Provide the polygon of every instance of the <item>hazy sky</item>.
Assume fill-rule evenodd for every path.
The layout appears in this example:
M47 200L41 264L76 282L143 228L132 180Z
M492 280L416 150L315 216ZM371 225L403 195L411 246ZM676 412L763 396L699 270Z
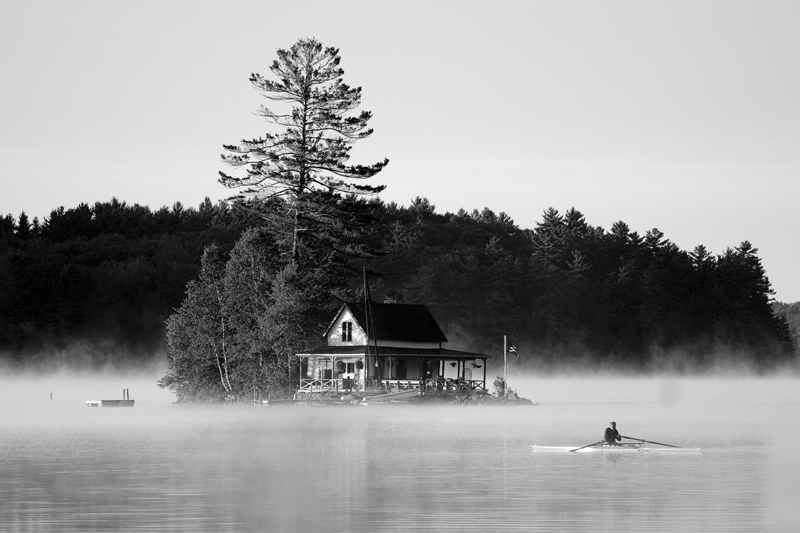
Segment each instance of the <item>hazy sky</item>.
M656 227L685 251L704 243L715 255L748 239L757 247L779 301L800 301L799 251L800 159L800 2L748 1L540 1L394 1L54 1L0 1L0 214L46 217L54 207L118 199L157 208L178 201L195 207L207 196L215 201L229 195L216 181L222 144L260 135L268 127L252 113L263 100L247 81L251 72L266 74L278 48L287 48L303 36L340 48L346 83L363 87L363 109L372 111L375 134L353 148L353 163L372 163L388 156L392 162L372 183L389 185L381 198L407 205L414 196L427 196L439 212L488 208L509 214L520 227L533 228L547 207L579 209L590 224L608 229L619 219L641 234Z

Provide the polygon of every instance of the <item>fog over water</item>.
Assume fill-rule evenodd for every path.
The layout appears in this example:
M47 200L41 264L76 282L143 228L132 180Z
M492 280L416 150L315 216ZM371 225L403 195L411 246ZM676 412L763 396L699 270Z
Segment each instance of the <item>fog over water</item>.
M793 378L714 378L521 377L509 375L509 385L538 404L530 407L384 406L326 408L229 406L173 406L174 396L156 387L161 368L134 375L67 373L0 377L0 531L676 531L800 531L800 450L800 380ZM535 453L529 445L580 446L597 441L612 418L623 435L700 449L703 453ZM125 387L136 402L135 408L86 408L87 399L121 399Z

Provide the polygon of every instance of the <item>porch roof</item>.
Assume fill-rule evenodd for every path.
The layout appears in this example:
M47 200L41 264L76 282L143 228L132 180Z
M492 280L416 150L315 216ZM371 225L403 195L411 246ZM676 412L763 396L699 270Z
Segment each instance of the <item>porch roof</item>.
M438 348L434 349L384 347L379 345L377 353L378 357L401 357L457 360L490 359L491 355L473 352L462 351ZM307 351L294 354L299 357L353 357L366 355L375 356L375 347L362 345L351 346L333 346L323 345Z

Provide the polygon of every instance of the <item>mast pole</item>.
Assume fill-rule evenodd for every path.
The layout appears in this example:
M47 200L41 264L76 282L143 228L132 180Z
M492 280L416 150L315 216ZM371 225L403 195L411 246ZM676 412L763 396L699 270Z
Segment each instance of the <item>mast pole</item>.
M503 389L503 397L505 397L507 386L507 337L508 336L504 335L503 356L504 360Z
M365 382L364 384L366 392L367 383L370 378L370 372L369 341L369 326L368 303L367 278L366 273L366 266L362 267L363 277L364 307L366 341L364 377Z
M365 284L367 300L367 305L364 312L368 314L367 324L371 325L375 355L374 353L376 370L375 372L380 388L383 389L382 377L383 379L383 370L379 356L379 349L377 335L376 321L374 320L373 309L371 305L371 295L368 282L366 275L366 268L364 268L365 278ZM368 337L367 342L369 342L369 334Z

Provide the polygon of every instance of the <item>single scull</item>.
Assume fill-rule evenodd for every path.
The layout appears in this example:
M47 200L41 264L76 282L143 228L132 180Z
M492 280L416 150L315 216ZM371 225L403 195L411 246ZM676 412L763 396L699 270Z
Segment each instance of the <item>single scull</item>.
M617 445L594 445L581 448L577 448L574 446L547 446L531 445L534 452L566 452L575 451L576 453L591 452L606 452L610 453L639 452L654 452L685 453L700 453L702 448L693 448L650 446L646 446L641 443L625 443Z

